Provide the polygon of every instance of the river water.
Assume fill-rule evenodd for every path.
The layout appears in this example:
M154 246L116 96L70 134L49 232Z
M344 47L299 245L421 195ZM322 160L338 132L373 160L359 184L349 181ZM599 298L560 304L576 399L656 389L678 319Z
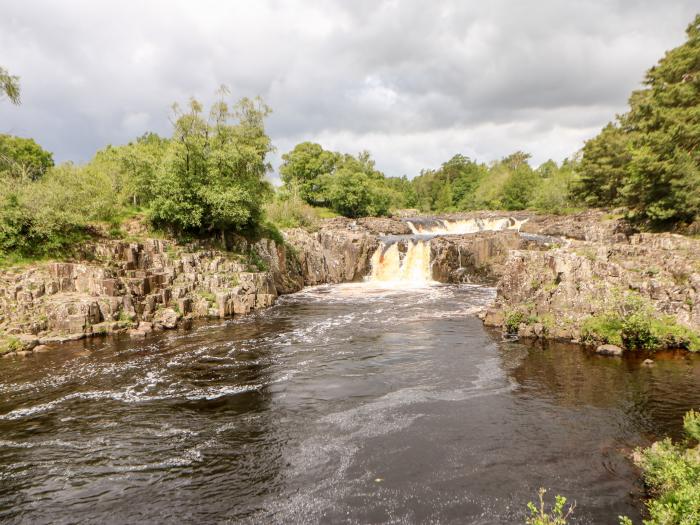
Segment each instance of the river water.
M542 486L577 501L573 523L616 523L618 513L639 519L641 488L626 453L660 435L679 435L684 411L700 405L700 360L690 355L661 355L654 367L644 367L640 358L604 358L571 346L528 347L485 330L473 311L493 299L493 289L474 286L430 286L420 289L378 289L362 284L316 287L280 299L275 307L245 318L156 335L144 341L109 339L75 343L24 359L0 359L0 521L41 523L228 522L261 523L523 523L526 504Z

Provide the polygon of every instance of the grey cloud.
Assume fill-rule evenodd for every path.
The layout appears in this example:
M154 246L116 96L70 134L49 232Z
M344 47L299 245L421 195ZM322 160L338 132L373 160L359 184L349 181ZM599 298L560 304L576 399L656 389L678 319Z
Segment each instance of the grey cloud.
M625 108L627 96L666 49L683 42L683 31L698 9L693 1L657 2L649 0L565 2L550 0L470 2L372 1L282 1L225 3L215 2L91 2L86 0L51 3L27 0L5 5L0 20L0 63L22 78L24 104L18 108L0 103L0 131L32 136L56 153L57 159L83 161L107 143L122 143L148 130L168 134L168 108L173 101L185 102L191 94L208 102L219 84L228 84L236 96L261 94L274 109L268 129L281 154L300 140L318 140L328 147L356 151L369 148L387 174L411 176L459 151L490 161L516 149L528 149L537 162L572 154L605 123Z

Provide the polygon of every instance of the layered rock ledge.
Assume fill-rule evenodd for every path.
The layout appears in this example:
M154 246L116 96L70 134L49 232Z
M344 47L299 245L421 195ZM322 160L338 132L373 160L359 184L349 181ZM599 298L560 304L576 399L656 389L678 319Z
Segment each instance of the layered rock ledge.
M179 246L173 241L150 239L140 242L107 241L92 243L83 250L90 257L80 261L38 264L27 269L0 271L0 353L7 355L23 354L48 345L99 335L126 333L134 337L143 337L153 330L177 328L195 319L236 317L273 305L279 295L299 291L303 286L356 280L367 274L372 254L378 243L377 238L366 229L348 221L337 221L314 233L297 229L286 232L284 245L266 238L252 244L241 237L234 240L234 252L217 250L195 245Z

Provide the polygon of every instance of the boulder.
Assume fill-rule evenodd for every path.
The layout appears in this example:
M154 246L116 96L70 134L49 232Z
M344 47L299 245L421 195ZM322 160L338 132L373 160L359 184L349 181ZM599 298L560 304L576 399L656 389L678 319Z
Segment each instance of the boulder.
M176 328L181 315L172 308L164 308L157 311L154 317L153 324L155 327L163 329L172 329Z
M604 344L606 345L601 345L596 348L596 353L601 355L620 356L625 352L621 347L611 344Z

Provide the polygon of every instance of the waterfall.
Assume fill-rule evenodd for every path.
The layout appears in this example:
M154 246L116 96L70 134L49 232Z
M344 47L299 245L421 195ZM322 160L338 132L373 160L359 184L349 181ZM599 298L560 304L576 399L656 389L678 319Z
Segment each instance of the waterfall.
M502 218L481 218L458 220L435 219L421 220L407 220L406 222L413 234L430 234L434 235L453 234L465 234L474 233L482 231L499 231L508 229L519 230L525 220L520 220L510 217Z
M372 256L372 271L368 281L374 283L381 283L399 287L421 287L433 283L430 267L430 244L428 240L418 239L409 239L405 241L406 250L404 254L400 252L401 242L396 242L389 244L382 243Z
M387 286L399 288L411 288L424 287L433 284L430 239L439 235L460 235L488 231L514 230L519 231L521 226L525 221L510 217L480 218L457 220L429 218L405 220L414 235L409 238L401 236L383 240L371 258L371 272L366 281L375 285ZM458 245L459 268L462 268L462 247Z

